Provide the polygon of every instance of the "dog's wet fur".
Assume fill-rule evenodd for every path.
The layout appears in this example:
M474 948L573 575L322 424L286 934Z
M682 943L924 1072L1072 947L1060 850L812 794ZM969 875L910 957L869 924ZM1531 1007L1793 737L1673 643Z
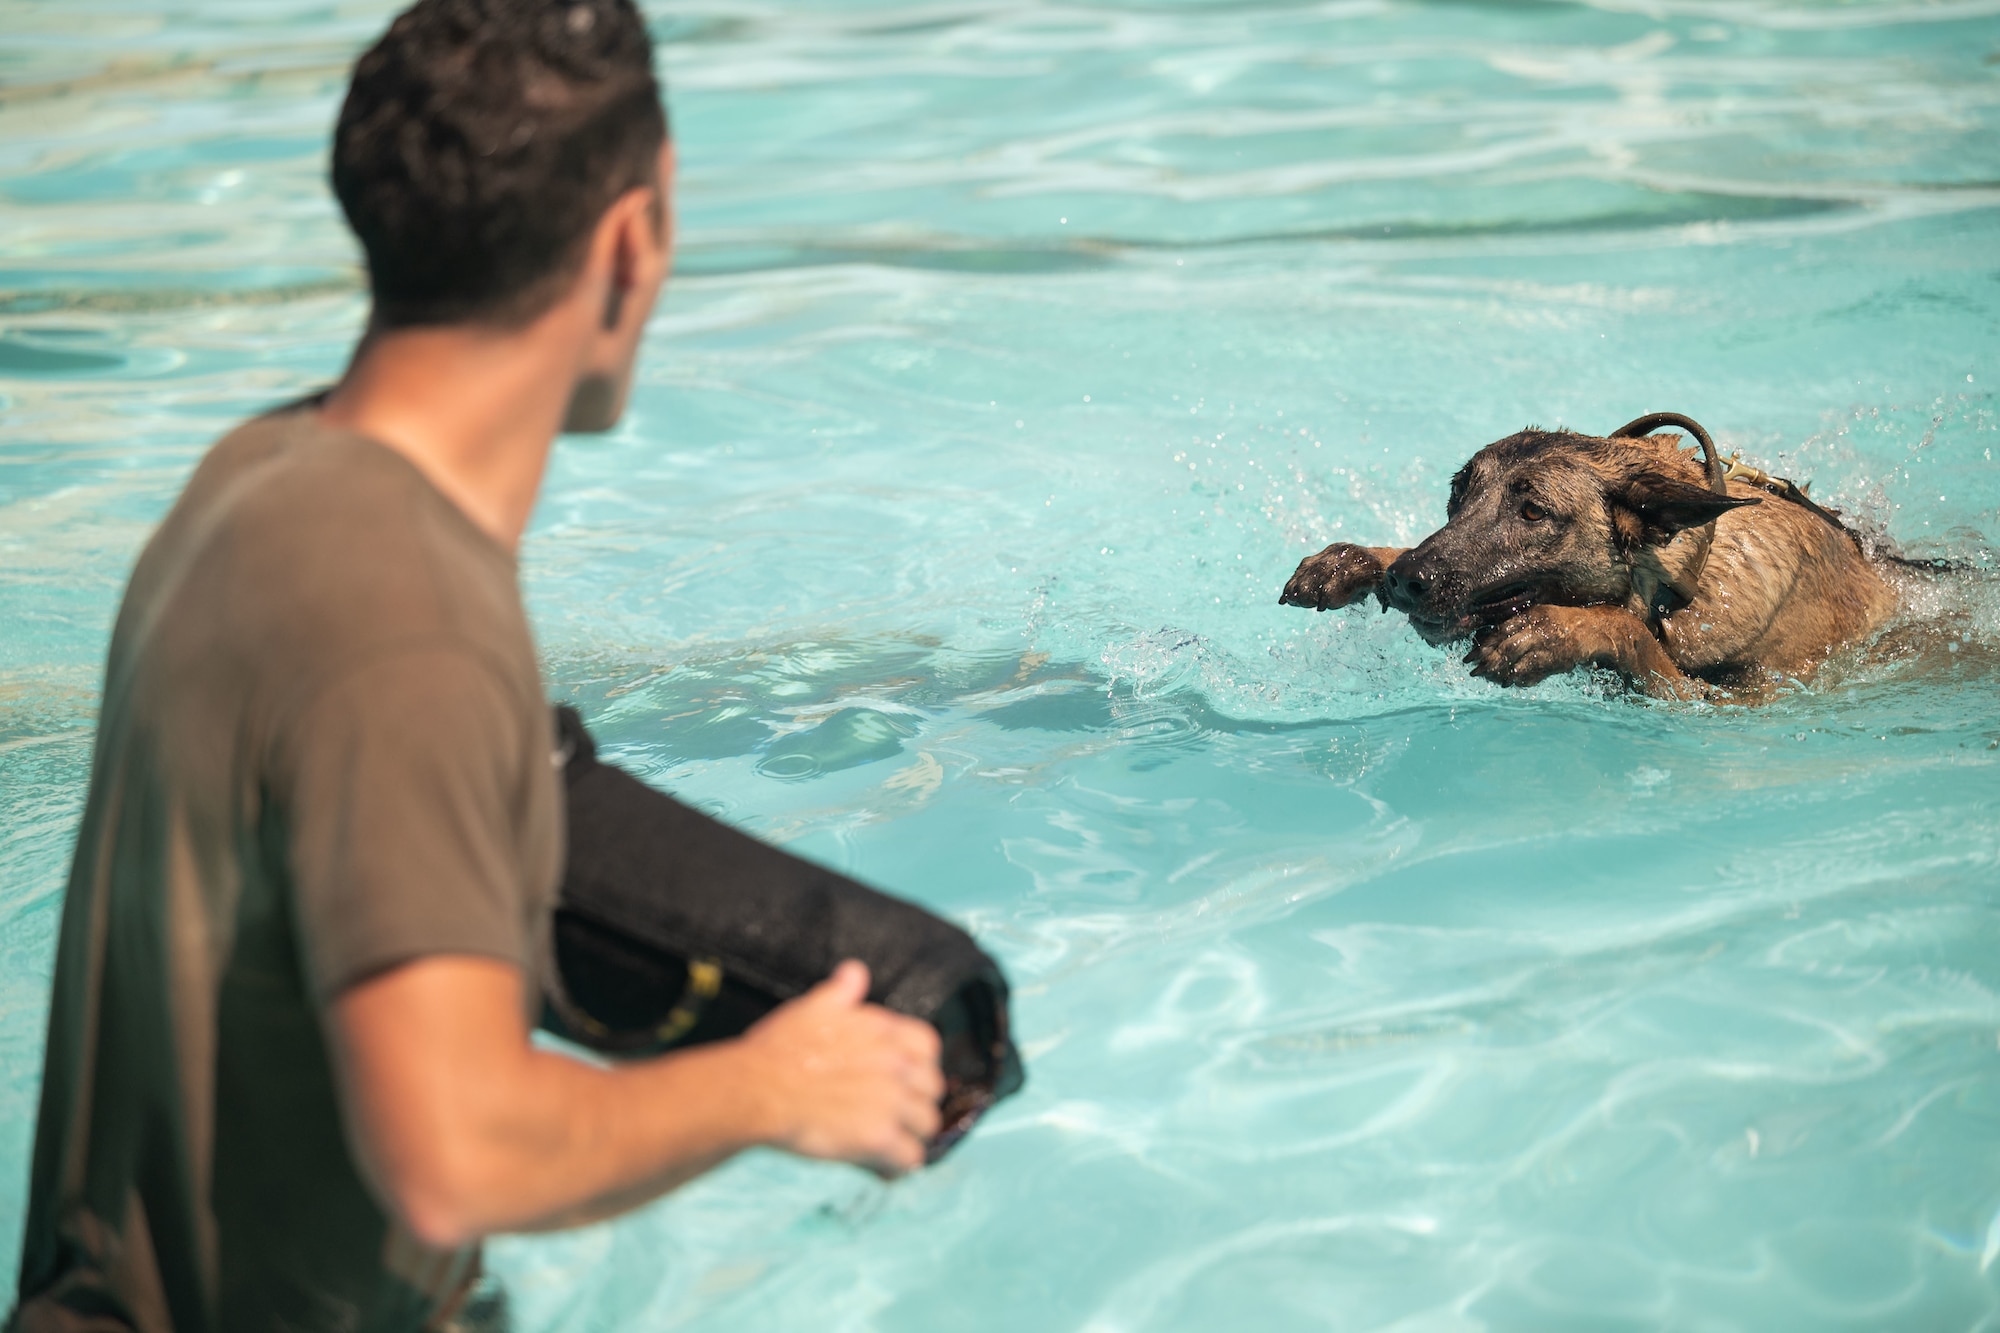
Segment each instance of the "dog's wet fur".
M1506 685L1526 685L1586 664L1611 668L1650 694L1692 698L1716 691L1756 697L1789 680L1805 680L1833 653L1883 627L1900 605L1885 558L1871 558L1852 534L1820 512L1745 480L1731 480L1726 497L1710 488L1701 463L1674 433L1612 439L1530 428L1482 448L1452 479L1445 526L1411 549L1336 544L1302 561L1280 598L1286 604L1326 610L1372 596L1401 612L1434 645L1467 640L1473 673ZM1702 526L1716 525L1704 564Z

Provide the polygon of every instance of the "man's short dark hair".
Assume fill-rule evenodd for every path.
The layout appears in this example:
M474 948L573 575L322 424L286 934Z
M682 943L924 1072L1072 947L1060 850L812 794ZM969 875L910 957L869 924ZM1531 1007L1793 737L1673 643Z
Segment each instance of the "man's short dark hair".
M657 155L668 131L649 36L632 0L418 0L357 63L334 137L332 186L366 254L378 327L473 322L515 326L546 310L580 268L590 235L610 204L629 189L655 181Z

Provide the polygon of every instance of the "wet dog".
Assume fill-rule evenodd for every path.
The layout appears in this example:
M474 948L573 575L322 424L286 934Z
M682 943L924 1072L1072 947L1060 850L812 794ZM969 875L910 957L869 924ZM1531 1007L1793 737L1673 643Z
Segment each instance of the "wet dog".
M1707 432L1687 417L1657 412L1603 438L1530 428L1481 449L1452 479L1445 526L1411 549L1336 544L1302 561L1280 598L1286 604L1326 610L1373 596L1401 612L1434 645L1469 639L1473 673L1505 685L1527 685L1587 664L1608 667L1651 695L1694 698L1715 689L1755 695L1786 679L1806 679L1834 650L1870 635L1896 612L1900 599L1854 533L1791 483L1718 457ZM1701 460L1680 447L1682 435L1648 433L1668 424L1683 427L1701 443Z

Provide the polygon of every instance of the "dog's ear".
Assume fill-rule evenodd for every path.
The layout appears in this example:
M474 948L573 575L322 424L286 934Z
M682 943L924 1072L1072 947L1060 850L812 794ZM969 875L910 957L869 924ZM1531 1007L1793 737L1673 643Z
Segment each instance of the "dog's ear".
M1708 523L1731 509L1762 503L1758 498L1719 495L1708 488L1658 472L1644 471L1631 474L1610 489L1607 497L1611 505L1614 529L1623 545L1630 546L1642 544L1663 545L1685 529Z

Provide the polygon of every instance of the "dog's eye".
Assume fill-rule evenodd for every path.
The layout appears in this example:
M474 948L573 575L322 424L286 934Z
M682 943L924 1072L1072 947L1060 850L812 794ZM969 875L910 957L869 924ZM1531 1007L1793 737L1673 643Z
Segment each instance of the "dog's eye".
M1530 500L1523 502L1520 511L1521 518L1530 523L1538 523L1546 519L1549 515L1548 511Z

